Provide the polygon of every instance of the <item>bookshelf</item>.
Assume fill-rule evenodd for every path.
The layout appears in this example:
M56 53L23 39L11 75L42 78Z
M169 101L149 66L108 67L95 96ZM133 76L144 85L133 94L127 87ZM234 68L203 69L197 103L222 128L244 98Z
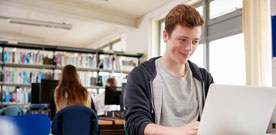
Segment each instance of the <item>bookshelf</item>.
M26 87L31 87L31 84L27 84L17 83L5 83L1 82L0 85L7 86L13 86Z
M9 67L13 67L26 68L30 68L45 69L53 69L57 67L53 65L43 65L29 64L20 64L5 62L5 63L1 61L0 64L2 66Z
M121 79L127 75L132 69L140 63L140 58L144 55L140 53L114 52L85 48L67 47L63 46L40 44L20 42L0 41L0 61L1 69L0 87L1 85L0 94L0 101L1 105L0 108L4 105L26 105L30 104L30 99L31 83L39 83L41 79L54 79L59 80L61 71L64 66L68 64L72 64L77 68L83 85L94 95L99 94L99 89L104 89L106 79L113 76L117 79ZM19 94L21 91L22 95L18 94L16 87L20 87ZM6 100L7 96L9 98L17 98L10 100ZM123 80L117 80L119 84ZM8 96L5 94L13 94ZM21 98L21 100L17 100Z

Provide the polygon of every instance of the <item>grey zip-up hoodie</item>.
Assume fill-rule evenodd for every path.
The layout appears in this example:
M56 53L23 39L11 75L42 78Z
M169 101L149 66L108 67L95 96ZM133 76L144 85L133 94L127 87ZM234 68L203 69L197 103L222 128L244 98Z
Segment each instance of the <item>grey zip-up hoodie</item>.
M127 131L129 135L144 135L144 130L147 124L152 123L159 123L161 111L162 95L162 89L159 88L162 86L157 86L153 84L161 84L159 83L153 83L155 78L157 74L155 64L155 60L161 57L157 57L149 60L141 64L137 67L132 70L128 77L125 94L124 104L126 109L126 113L125 117L126 121L125 126ZM204 69L199 67L190 61L187 61L191 69L195 83L196 83L197 91L199 99L199 110L201 115L208 90L211 83L213 83L213 79L210 73L209 73Z

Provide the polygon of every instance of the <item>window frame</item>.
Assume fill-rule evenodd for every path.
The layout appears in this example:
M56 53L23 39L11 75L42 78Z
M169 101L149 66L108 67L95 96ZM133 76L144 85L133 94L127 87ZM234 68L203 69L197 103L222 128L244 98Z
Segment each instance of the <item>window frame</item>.
M103 49L107 47L109 47L109 49L107 50L112 51L113 49L113 45L117 43L121 42L121 38L117 39L106 44L98 48L99 49Z

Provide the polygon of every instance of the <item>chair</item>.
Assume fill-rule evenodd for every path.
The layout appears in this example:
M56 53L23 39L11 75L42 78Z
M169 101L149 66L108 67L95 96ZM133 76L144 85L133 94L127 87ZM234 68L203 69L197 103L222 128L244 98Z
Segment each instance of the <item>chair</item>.
M127 123L124 123L124 129L125 135L128 135L128 132L127 132L125 124Z
M79 105L72 105L74 106L69 106L64 108L61 110L54 116L52 126L52 133L55 135L78 135L76 134L85 135L98 135L99 133L99 128L97 114L91 109L87 107Z
M44 104L31 104L27 109L26 114L46 114L47 116L48 112L48 106Z
M11 116L0 116L0 134L3 135L45 135L49 135L50 131L50 120L48 116L43 114L34 114L32 115Z
M4 108L0 110L0 115L13 115L14 116L19 115L23 115L24 113L22 109L20 107L16 106L7 106L9 107L4 107Z

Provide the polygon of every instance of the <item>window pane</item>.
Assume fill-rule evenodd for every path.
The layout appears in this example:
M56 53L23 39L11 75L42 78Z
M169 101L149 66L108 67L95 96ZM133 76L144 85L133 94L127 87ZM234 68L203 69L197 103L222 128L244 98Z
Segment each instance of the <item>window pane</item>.
M159 46L160 50L160 56L163 56L164 52L165 54L166 44L163 40L163 32L165 28L165 21L161 21L163 22L160 22L160 48Z
M102 49L106 51L110 50L110 46L108 46L104 48Z
M242 6L242 0L213 0L212 2L211 0L210 7L210 19L212 19L223 15L229 13L238 9L242 8L243 4Z
M224 84L228 84L245 85L245 57L244 42L243 33L232 36L224 38L210 42L210 71L214 79L215 83Z
M201 6L197 7L196 10L201 14L199 15L203 16L203 7Z
M203 44L199 44L196 50L193 54L189 59L191 61L196 64L198 65L196 66L203 67Z
M115 51L122 51L121 42L119 41L112 44L112 50Z

